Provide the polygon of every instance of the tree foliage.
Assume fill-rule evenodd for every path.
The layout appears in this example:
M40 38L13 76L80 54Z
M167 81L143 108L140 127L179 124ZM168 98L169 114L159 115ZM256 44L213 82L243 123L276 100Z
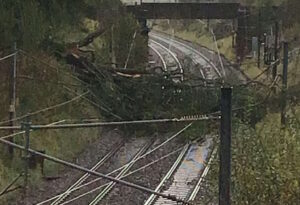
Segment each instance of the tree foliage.
M57 1L59 0L47 1L30 0L26 1L18 0L13 1L7 0L1 0L0 7L0 21L2 22L0 26L0 38L3 39L0 44L0 48L5 48L11 46L14 41L18 43L19 47L35 49L39 47L45 40L51 40L59 30L63 28L67 25L69 26L78 24L84 11L85 6L82 1L78 0L72 1Z

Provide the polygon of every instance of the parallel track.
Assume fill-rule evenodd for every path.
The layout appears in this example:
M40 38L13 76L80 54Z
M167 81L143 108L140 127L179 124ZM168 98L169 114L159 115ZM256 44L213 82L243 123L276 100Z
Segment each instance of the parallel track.
M149 39L149 48L153 50L160 59L162 63L164 72L168 72L172 73L173 72L178 72L176 73L180 75L181 82L183 79L183 71L184 73L183 67L180 61L175 53L158 41L154 39Z
M164 59L167 68L176 65L177 68L182 75L183 71L183 67L178 58L176 54L162 44L158 41L157 41L150 39L149 41L150 43L149 47L150 46L156 49L162 55L165 60Z
M76 189L78 187L84 182L86 181L89 176L90 178L90 174L86 173L81 177L73 184L61 195L54 201L50 204L53 205L57 205L64 201L72 192L72 190ZM98 169L115 154L124 144L124 141L120 142L122 143L118 143L116 146L112 146L115 147L108 153L98 162L91 168L92 171L96 171Z
M103 190L94 198L92 202L89 203L89 205L95 205L97 204L106 197L109 193L114 187L116 184L115 182L111 182L106 186L105 186ZM154 142L154 140L152 139L144 145L137 153L132 159L131 161L137 160L137 159L147 151ZM116 177L118 179L122 179L129 171L134 164L135 163L131 163L131 164L126 165L119 173Z
M153 50L160 59L162 63L163 67L163 69L162 67L163 71L167 72L167 65L165 60L161 53L158 51L160 50L158 50L153 46L149 44L149 48Z
M174 173L178 167L183 158L187 151L189 147L187 144L181 152L177 159L174 163L170 170L168 172L164 177L160 183L156 188L155 191L162 191L162 189L164 185L171 177ZM152 194L144 204L145 205L150 205L156 200L157 196Z
M206 175L209 169L210 164L212 160L212 156L208 166L204 169L206 159L208 158L210 148L212 144L212 142L209 138L204 144L200 146L196 144L191 145L186 147L182 152L172 167L155 190L163 193L169 195L176 196L176 198L193 200L197 194L199 190L201 182L204 176L202 175ZM174 201L151 195L148 199L143 205L174 205L178 204ZM191 184L197 179L198 183L195 186ZM166 188L168 189L163 190L167 183L171 184ZM214 151L213 156L214 156L216 151ZM172 181L169 180L172 179Z
M190 56L193 61L195 64L200 66L199 71L203 78L210 79L215 79L224 77L219 70L215 64L203 54L199 51L192 47L186 44L174 39L171 40L161 35L152 32L152 33L149 34L149 37L157 42L160 42L166 44L172 44L173 47L180 52L184 53L186 56Z
M204 179L207 175L210 169L212 162L214 159L216 155L217 151L217 149L215 148L212 153L208 163L203 172L197 183L190 196L189 197L188 201L194 201L201 187L202 183Z

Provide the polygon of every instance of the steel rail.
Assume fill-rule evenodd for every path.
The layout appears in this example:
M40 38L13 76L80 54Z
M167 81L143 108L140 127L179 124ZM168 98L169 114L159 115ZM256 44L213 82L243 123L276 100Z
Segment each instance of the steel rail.
M112 190L116 183L114 182L110 182L109 185L106 186L103 191L98 194L89 204L90 205L96 205ZM140 156L153 144L155 140L152 139L144 145L133 158L131 161L135 160ZM133 163L130 164L124 167L121 171L116 177L117 179L121 179L132 167L135 164Z
M160 43L152 39L150 39L150 43L151 42L160 47L169 53L173 58L176 62L179 68L181 73L183 73L183 69L182 65L176 55L176 54Z
M139 160L146 157L147 156L155 151L159 149L169 142L170 141L177 137L178 136L190 127L193 123L190 123L190 124L186 126L182 129L176 133L159 145L151 150L150 150L141 156L134 160L126 164L111 172L111 174L116 173L116 172L121 170L126 166L132 164L130 163L134 163Z
M165 61L163 57L159 51L151 45L148 45L149 47L150 48L156 53L161 60L161 61L163 65L163 69L166 73L167 71L167 66Z
M179 41L175 40L172 41L175 42L177 44L182 45L180 46L184 47L189 50L192 51L202 57L208 64L212 66L212 67L215 71L219 77L223 77L222 76L220 72L217 68L215 64L210 61L207 57L197 50L188 45L185 44ZM151 36L152 36L157 39L163 39L164 42L167 42L168 40L156 34L152 34L154 33L148 35Z
M190 116L179 118L166 119L148 120L140 120L126 121L106 122L85 123L66 124L58 125L50 125L52 126L46 125L31 125L30 128L34 130L39 130L60 129L65 129L86 128L92 128L104 126L111 126L130 125L145 124L162 123L183 122L205 121L208 120L219 120L220 118L218 115L217 117L202 115L204 116L193 117L195 116ZM0 126L0 130L21 130L23 126L2 126L1 128Z
M48 160L77 170L85 173L89 173L92 175L96 176L101 177L110 181L116 182L116 183L142 191L146 193L153 194L160 196L164 198L186 204L193 204L191 203L181 199L177 199L176 197L163 194L155 191L146 187L135 184L122 180L117 179L113 177L94 171L92 171L86 168L73 163L68 162L52 156L30 149L27 150L24 146L19 145L3 139L0 139L0 143L13 147L17 149L27 151L27 152L44 158Z
M168 179L173 175L174 171L175 171L182 160L188 149L190 145L188 145L190 144L186 145L175 162L174 163L171 168L168 172L164 177L157 187L156 186L155 192L160 192L163 186ZM151 194L151 195L148 199L144 204L145 205L151 205L154 201L155 200L157 195ZM174 197L176 196L171 196Z
M66 198L74 191L71 190L73 190L81 185L91 174L87 173L86 173L81 177L73 184L62 194L53 202L52 201L51 205L56 205L63 201ZM124 141L123 141L120 143L112 150L108 153L99 161L89 170L96 171L100 167L111 157L124 145Z
M170 156L175 154L183 149L183 147L180 147L180 148L162 157L161 158L147 164L130 172L124 176L123 175L122 179L127 177L150 166ZM85 193L78 196L63 203L60 205L67 204L85 196L98 190L109 184L109 182ZM73 191L71 192L78 190L91 184L101 179L102 178L96 178L96 179L84 184L77 187L70 191ZM63 195L63 193L58 195L41 202L40 202L36 205L41 205L51 201L54 200L62 195ZM110 175L114 173L112 172L110 172L110 173L106 175Z
M202 69L199 68L200 73L203 78L203 79L207 80L205 77L204 73L203 73ZM198 64L194 58L192 58L192 60L195 64L195 66ZM167 41L169 42L165 41L163 42L171 44L173 42L171 41ZM175 47L179 50L183 50L182 49L181 49L177 46L178 47L174 46ZM162 35L161 38L163 38ZM181 52L185 53L183 51Z
M184 131L190 126L191 126L192 123L190 124L178 132L174 135L172 136L168 139L156 147L149 151L143 155L134 160L133 160L130 162L113 171L108 174L109 175L116 173L116 172L121 170L126 167L126 166L136 162L137 161L143 158L144 158L155 151L159 149L167 143L172 140ZM90 182L92 183L88 183L85 185L88 185L97 181L101 179L102 178L98 178L92 181ZM180 149L182 149L181 147Z
M210 64L219 76L220 77L222 77L221 73L220 73L215 64L210 61L212 60L210 60L203 54L194 48L177 40L173 39L174 42L186 48L191 51L192 51L200 56L209 64ZM163 38L163 37L156 34L149 34L155 36L156 36L156 37L164 39L164 40L165 42L169 40L167 40Z
M194 201L201 187L201 184L204 179L207 175L210 169L212 162L214 159L217 152L217 148L215 148L212 153L211 156L211 157L209 161L200 178L197 183L188 200L189 201Z

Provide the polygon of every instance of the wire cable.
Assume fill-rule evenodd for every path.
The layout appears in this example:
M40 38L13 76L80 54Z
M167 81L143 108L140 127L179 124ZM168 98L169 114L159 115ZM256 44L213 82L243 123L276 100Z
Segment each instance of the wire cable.
M81 96L82 98L83 99L90 103L96 107L108 113L117 119L122 120L122 117L119 116L113 113L107 109L102 106L91 100L85 96ZM64 88L73 94L76 94L76 91L74 91L71 89L65 86L63 86Z
M16 77L18 78L16 79L21 79L33 81L37 81L47 84L62 85L64 85L76 87L82 87L82 85L78 84L74 84L64 83L60 81L56 81L56 82L54 81L50 82L52 81L47 81L44 79L35 78L30 76L20 75Z
M132 41L130 45L129 51L127 57L124 67L124 69L127 69L127 66L131 55L134 43L136 38L137 33L136 29L135 32L134 32Z
M184 148L184 146L162 157L161 158L154 161L148 164L136 169L121 177L121 179L125 178L133 174L138 172L139 171L143 170L148 167L149 167L154 164L159 162L164 159L179 152L180 151ZM67 204L85 196L94 192L100 189L101 189L109 184L110 183L106 183L106 184L100 186L76 197L61 204L62 205ZM85 187L86 186L99 180L99 178L96 179L87 183L86 183ZM110 175L110 174L111 173L107 174ZM39 203L38 205L40 205Z
M81 80L77 77L76 77L73 75L69 73L58 69L58 67L54 65L52 65L47 62L42 60L37 57L33 56L27 52L21 49L17 50L26 57L27 57L31 59L36 62L38 62L45 65L46 66L53 69L54 71L62 73L65 75L66 75L77 81L82 83L86 85L88 85L87 83Z
M123 178L127 177L150 166L168 157L177 153L183 149L185 147L183 146L178 149L162 157L161 158L147 164L135 170L130 172L121 178ZM83 197L100 189L109 184L110 183L107 183L88 192L87 192L61 204L67 204L78 199ZM96 179L81 185L69 191L68 194L94 183L102 179L103 178L96 178ZM54 200L65 194L65 192L51 198L44 201L38 203L37 205L41 205ZM113 172L108 173L107 175L111 175L116 172L113 171Z
M210 114L210 116L204 115L188 116L184 116L180 118L157 119L140 120L124 121L103 122L85 123L66 124L60 125L53 125L49 126L45 125L30 125L30 128L36 130L41 130L60 129L91 128L106 126L112 126L133 125L145 124L166 123L177 123L188 122L201 121L216 120L220 120L220 116L215 117ZM0 130L21 130L23 126L2 126L1 125Z
M83 172L88 173L95 176L101 177L108 180L119 184L122 185L136 189L150 194L154 194L162 197L168 199L182 203L187 204L192 204L183 200L178 198L154 191L153 190L146 187L115 178L98 172L92 171L86 168L73 163L68 162L52 156L30 149L26 149L25 147L8 141L3 139L0 139L0 143L13 147L17 149L26 151L30 153L44 158L48 160L65 166Z
M90 92L88 91L75 97L69 100L52 106L36 111L28 113L25 115L20 116L13 119L0 122L0 125L10 122L12 122L16 121L21 120L29 116L33 116L47 111L52 110L56 108L58 108L71 103L79 99L83 96L87 95Z
M2 61L11 57L15 56L18 52L14 52L14 53L8 55L0 58L0 61Z
M20 135L25 133L25 131L21 131L21 132L16 133L1 137L0 138L1 139L8 139L15 136ZM66 121L67 120L62 120L48 124L48 126L62 123ZM29 131L34 131L32 129Z

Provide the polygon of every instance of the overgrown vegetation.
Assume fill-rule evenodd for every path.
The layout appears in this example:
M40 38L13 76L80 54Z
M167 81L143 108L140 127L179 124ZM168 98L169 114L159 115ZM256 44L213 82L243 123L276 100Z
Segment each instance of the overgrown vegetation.
M114 51L116 65L122 67L128 59L128 67L140 67L145 64L146 50L145 38L140 35L140 28L134 17L124 12L120 1L116 0L95 1L91 0L79 1L40 1L36 0L22 1L0 0L0 37L4 40L0 41L0 57L11 53L13 44L17 42L17 48L22 50L17 54L17 116L22 116L34 111L43 109L69 100L87 91L91 91L91 85L78 79L79 73L72 68L74 64L66 58L71 55L86 59L92 64L99 65L98 69L102 69L104 65L110 69L112 62L112 50ZM30 143L33 149L46 151L46 153L73 162L81 152L100 135L100 129L93 129L61 131L32 132ZM82 121L80 119L99 118L106 119L105 113L102 115L103 110L84 99L80 98L68 104L30 117L33 124L46 124L59 121L62 123ZM9 158L6 146L0 144L0 192L17 176L23 172L24 162L22 152L16 151L13 158ZM0 104L1 121L7 121L10 99L10 71L12 67L12 57L0 62L1 71L0 80L1 97ZM63 168L53 163L45 162L44 172L46 176L57 176ZM13 192L1 197L0 204L16 204L16 196L20 192ZM31 170L30 185L35 186L42 178L39 167ZM24 145L23 134L15 137L16 143ZM128 58L129 48L133 42L132 51ZM84 96L92 100L91 93ZM23 185L22 178L16 185ZM137 33L136 38L133 40L133 32ZM1 137L9 133L1 132ZM15 123L20 124L24 119ZM71 62L72 66L66 64ZM114 45L112 49L112 41Z
M144 69L147 58L146 38L140 34L141 28L133 16L126 14L119 0L68 0L62 2L58 0L49 1L29 0L0 0L0 38L5 40L0 42L0 57L10 53L12 44L16 42L20 49L25 50L26 54L18 54L18 99L17 112L18 116L68 100L86 91L92 93L86 97L94 102L94 106L80 99L68 105L31 118L32 122L45 124L64 119L100 118L104 120L125 120L173 118L189 115L215 112L219 110L219 87L210 89L183 84L177 84L168 76L151 74ZM266 95L270 88L258 86L234 89L233 108L246 107L235 114L233 145L233 204L297 204L299 200L299 172L300 168L299 115L297 107L290 111L289 126L281 131L278 121L278 108L276 103L265 104ZM86 130L35 132L31 135L31 147L38 150L45 149L47 153L71 161L92 141L99 136L99 129ZM170 22L159 24L171 34L170 26L177 29L176 33L181 37L201 44L215 51L216 47L211 33L204 24L197 21ZM0 191L22 171L23 161L19 151L12 160L6 157L7 152L1 144L0 173ZM299 3L295 0L287 0L283 5L289 15L284 17L283 33L287 40L298 42L299 18ZM215 21L210 23L217 38L220 51L231 59L234 59L231 43L231 22ZM1 119L6 120L9 105L9 70L12 60L6 60L0 63L3 73L0 77L1 85ZM217 129L216 124L198 123L183 136L192 140ZM45 174L54 175L62 168L48 162L45 166ZM211 174L212 197L216 197L217 168ZM246 1L250 5L270 6L273 1ZM37 170L32 170L31 184L35 184L42 177ZM3 198L3 204L14 204L14 195L8 195ZM291 85L294 93L299 92L299 83L296 78ZM299 76L298 61L291 64L296 70L290 79ZM22 135L15 140L18 144L23 144ZM157 130L158 128L154 126L146 129ZM126 127L129 130L137 128ZM205 200L200 203L209 203ZM269 99L277 99L273 96ZM127 69L122 69L127 65Z

